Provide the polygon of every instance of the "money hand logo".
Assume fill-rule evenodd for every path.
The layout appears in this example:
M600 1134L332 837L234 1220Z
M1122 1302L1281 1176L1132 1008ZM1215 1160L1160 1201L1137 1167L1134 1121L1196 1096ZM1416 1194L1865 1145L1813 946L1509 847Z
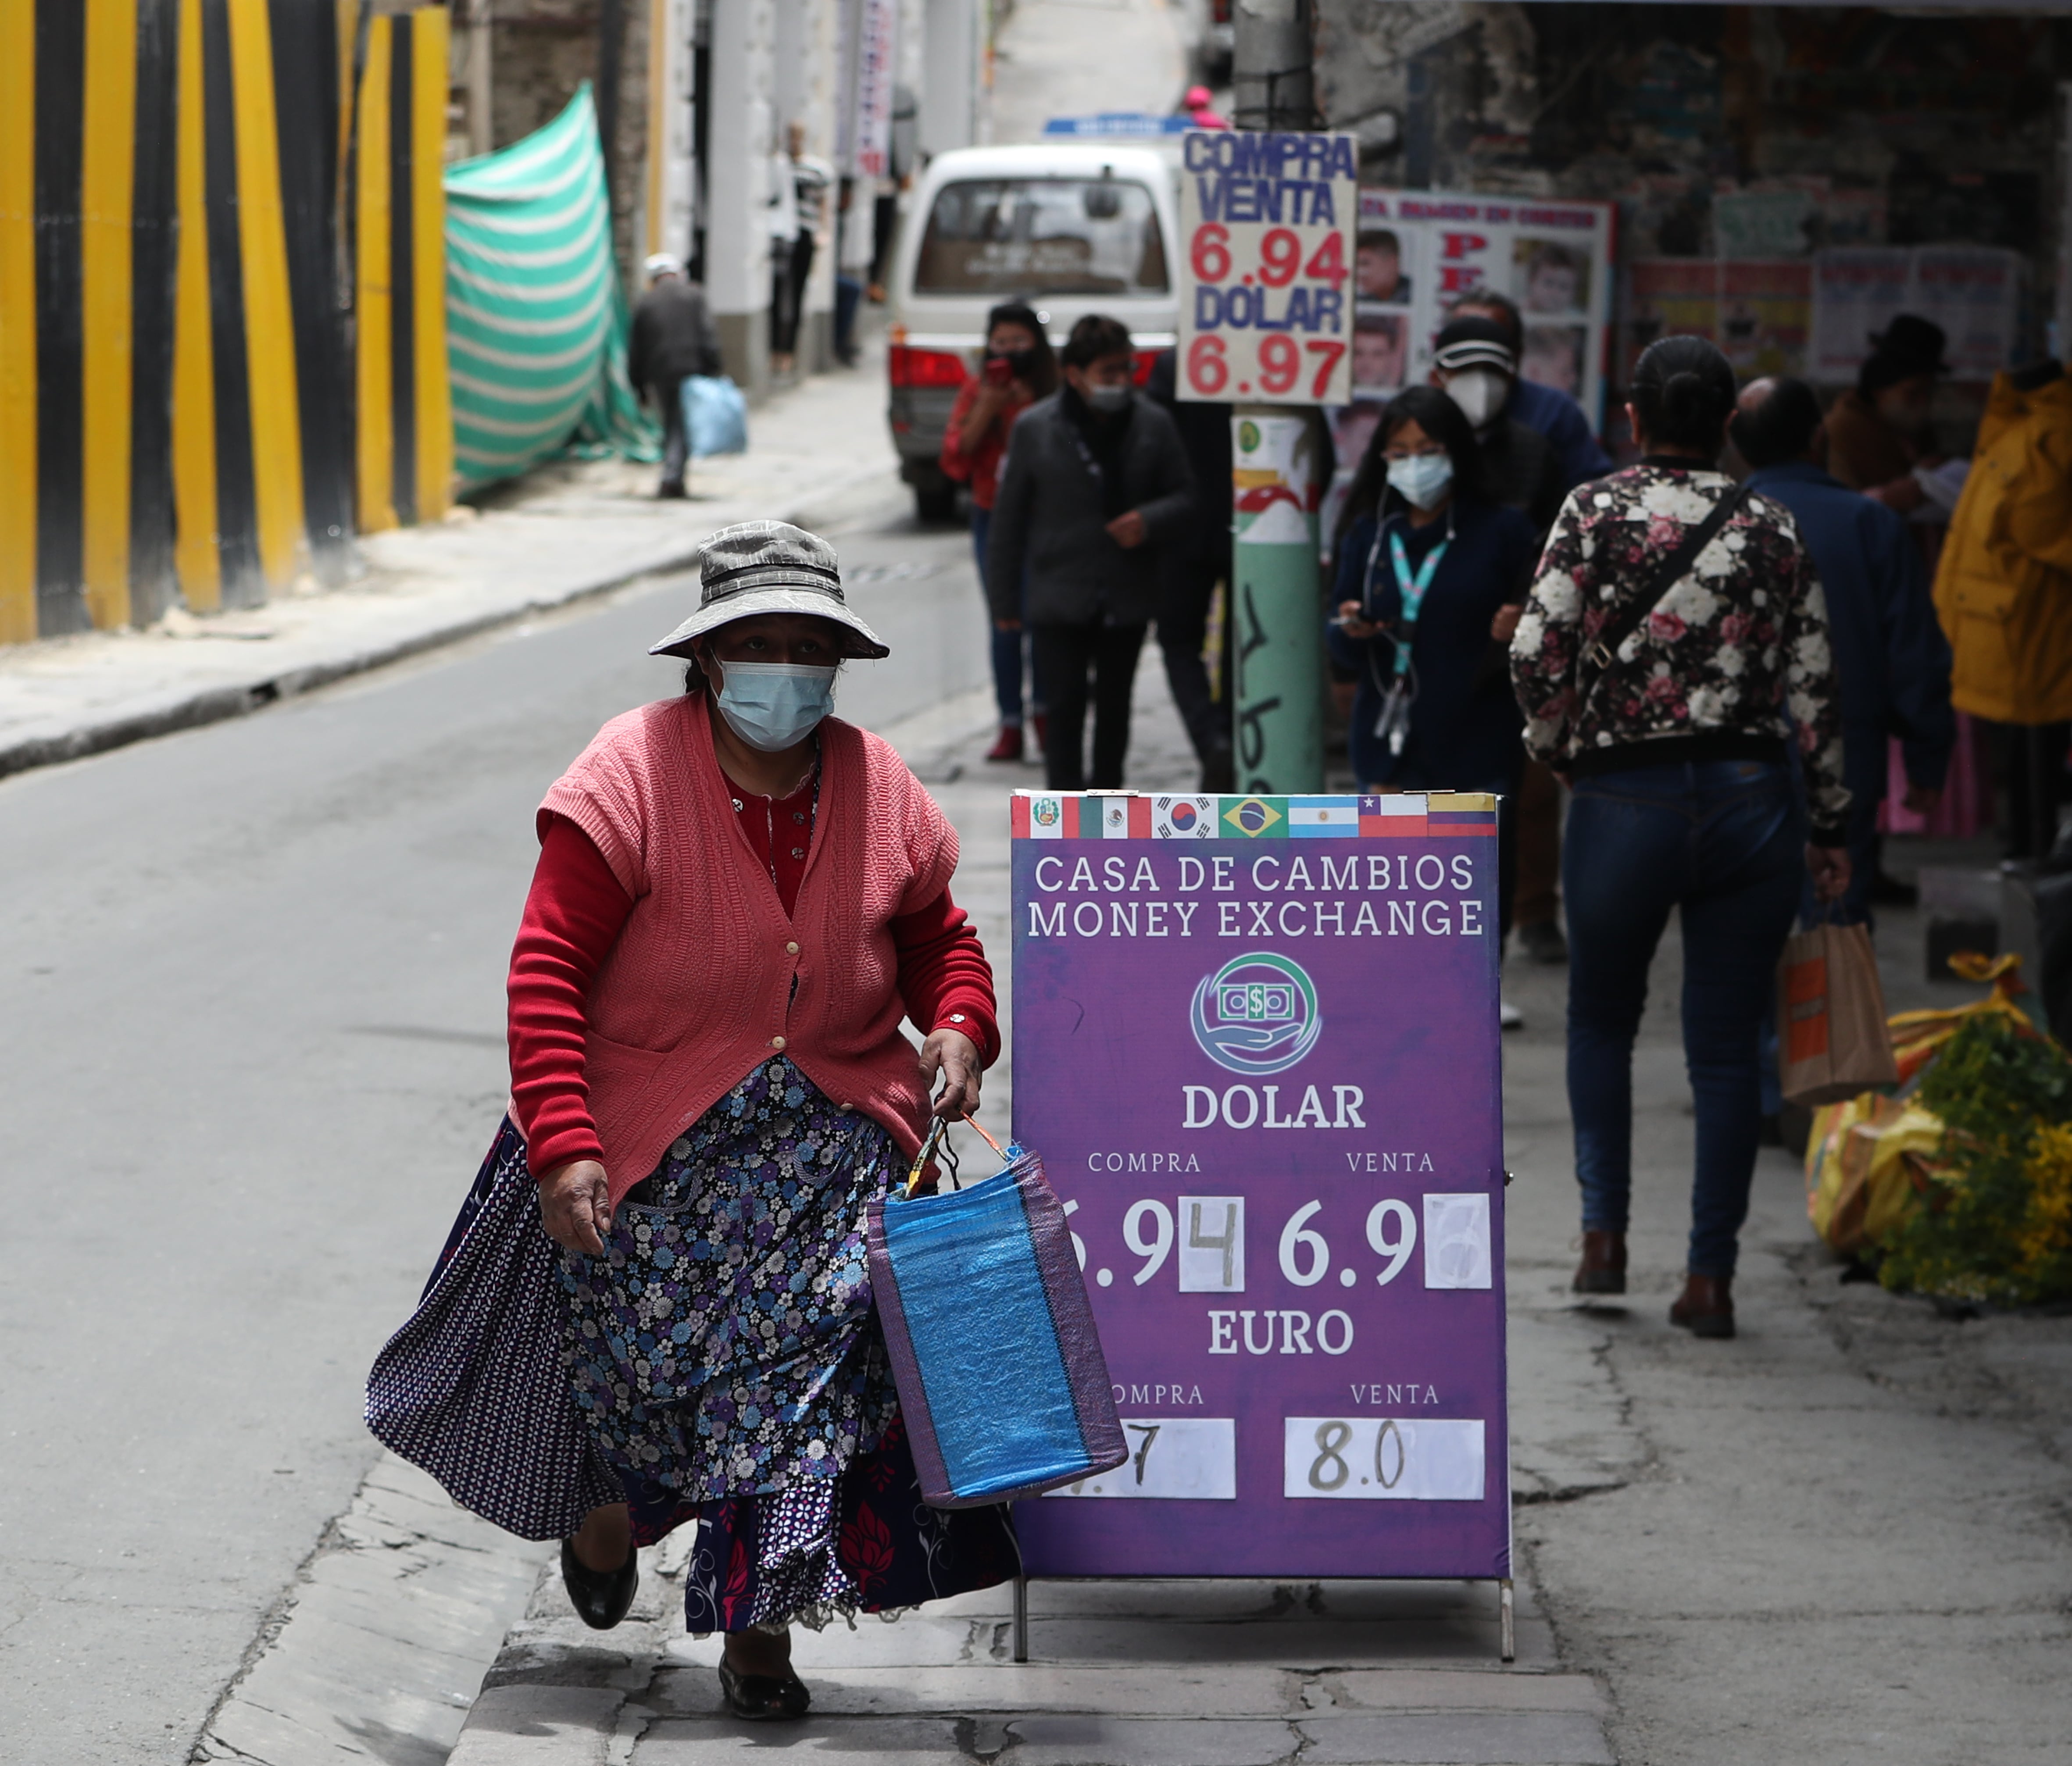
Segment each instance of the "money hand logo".
M1314 1048L1322 1026L1314 987L1300 965L1276 952L1256 952L1236 957L1198 984L1190 1012L1190 1028L1202 1053L1228 1070L1248 1076L1283 1072L1302 1061Z

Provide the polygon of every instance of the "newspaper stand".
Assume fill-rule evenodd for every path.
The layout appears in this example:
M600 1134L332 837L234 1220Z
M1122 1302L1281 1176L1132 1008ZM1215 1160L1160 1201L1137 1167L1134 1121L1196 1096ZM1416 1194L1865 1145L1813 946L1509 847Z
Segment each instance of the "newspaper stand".
M1070 1217L1133 1456L1120 1470L1016 1506L1026 1577L1015 1587L1015 1660L1027 1660L1026 1579L1235 1576L1479 1579L1498 1583L1503 1660L1513 1658L1505 1328L1495 799L1485 795L1232 797L1018 792L1013 800L1013 1095L1017 1136L1038 1146Z

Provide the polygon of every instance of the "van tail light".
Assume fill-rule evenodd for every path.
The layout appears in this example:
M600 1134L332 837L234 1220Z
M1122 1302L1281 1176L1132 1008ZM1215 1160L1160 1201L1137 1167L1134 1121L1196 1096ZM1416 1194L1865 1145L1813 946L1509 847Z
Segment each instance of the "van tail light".
M898 345L888 351L889 384L894 388L926 388L956 389L962 387L968 377L964 359L959 352Z
M1157 358L1163 351L1139 349L1133 352L1133 377L1134 384L1141 388L1147 385Z
M1231 23L1231 0L1213 0L1212 9L1212 22L1219 25L1227 25Z

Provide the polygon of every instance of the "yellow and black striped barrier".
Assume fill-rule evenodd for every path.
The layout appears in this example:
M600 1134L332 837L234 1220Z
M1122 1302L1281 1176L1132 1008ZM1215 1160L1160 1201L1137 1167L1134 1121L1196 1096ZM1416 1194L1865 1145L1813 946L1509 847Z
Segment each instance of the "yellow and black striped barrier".
M447 89L446 9L374 11L360 0L0 0L0 643L151 621L178 597L197 611L257 602L307 574L336 580L352 532L441 515L449 502L452 449L445 351L441 171Z

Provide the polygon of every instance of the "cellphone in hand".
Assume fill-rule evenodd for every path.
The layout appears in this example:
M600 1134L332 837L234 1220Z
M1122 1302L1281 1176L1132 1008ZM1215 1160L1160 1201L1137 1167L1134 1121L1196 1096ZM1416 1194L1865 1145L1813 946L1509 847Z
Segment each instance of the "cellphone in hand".
M985 365L984 377L986 382L995 386L1005 387L1012 382L1013 374L1011 364L1004 358L995 357L988 359Z

